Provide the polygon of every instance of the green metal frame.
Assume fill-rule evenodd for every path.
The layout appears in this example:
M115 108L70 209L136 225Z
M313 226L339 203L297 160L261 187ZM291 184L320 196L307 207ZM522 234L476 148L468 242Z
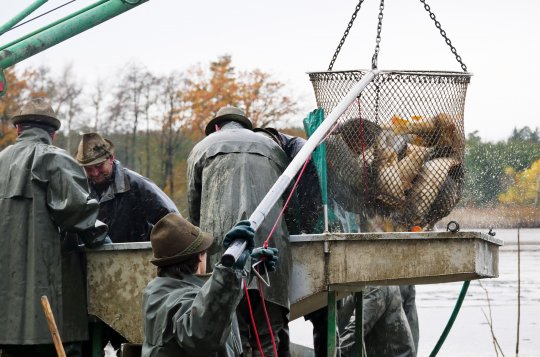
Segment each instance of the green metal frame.
M133 8L149 0L101 0L50 24L26 35L18 39L0 47L0 71L14 65L19 62L53 46L89 29ZM2 28L6 31L40 5L41 4L37 3L26 9L20 15L6 23ZM0 97L7 90L7 84L1 77L0 79L3 83L3 91L0 83Z

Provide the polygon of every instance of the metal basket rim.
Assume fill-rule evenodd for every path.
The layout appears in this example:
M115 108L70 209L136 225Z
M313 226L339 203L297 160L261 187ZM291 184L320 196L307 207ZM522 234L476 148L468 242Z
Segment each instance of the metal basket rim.
M379 70L378 74L395 74L412 75L435 76L447 76L472 77L474 73L470 72L447 71L441 70ZM316 74L330 74L334 73L338 74L343 73L366 73L372 70L360 69L355 69L353 70L325 71L319 71L305 72L309 75Z

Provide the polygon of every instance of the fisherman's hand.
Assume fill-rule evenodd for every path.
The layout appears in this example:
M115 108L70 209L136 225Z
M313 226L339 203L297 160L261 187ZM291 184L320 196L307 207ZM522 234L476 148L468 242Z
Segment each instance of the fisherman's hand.
M231 245L233 241L237 240L246 241L246 250L251 252L254 246L254 237L255 233L248 220L244 220L237 223L230 231L225 234L222 245L226 249Z
M268 272L272 272L276 270L276 268L278 261L278 248L264 248L260 247L254 249L251 254L251 258L256 261L260 261L262 260Z

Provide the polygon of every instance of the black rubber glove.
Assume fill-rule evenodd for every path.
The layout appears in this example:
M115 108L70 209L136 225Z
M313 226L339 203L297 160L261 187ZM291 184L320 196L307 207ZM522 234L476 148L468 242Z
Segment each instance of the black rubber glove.
M222 245L226 249L231 245L233 241L237 240L241 240L246 241L246 250L251 252L254 246L254 237L255 233L248 220L244 220L237 223L230 231L225 234Z
M253 250L251 254L251 258L256 261L262 260L268 272L272 272L276 270L276 268L278 261L278 248L264 248L260 247Z

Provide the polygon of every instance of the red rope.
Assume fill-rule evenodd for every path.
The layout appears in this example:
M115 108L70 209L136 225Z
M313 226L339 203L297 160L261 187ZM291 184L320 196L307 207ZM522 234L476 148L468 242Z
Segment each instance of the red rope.
M243 281L243 285L244 291L248 305L252 326L258 347L262 357L264 357L264 352L263 352L256 325L255 323L253 311L246 282L244 278ZM272 337L273 344L276 344L273 340L273 334ZM264 299L262 302L264 307ZM264 308L265 312L266 314L266 308Z
M268 248L268 243L270 239L275 231L280 220L292 197L293 193L294 193L299 182L305 170L305 169L311 158L311 155L305 162L303 166L287 199L277 219L268 236L264 242L263 245L264 249Z
M367 171L365 155L365 144L363 127L361 114L360 97L359 95L357 98L359 116L360 134L360 139L362 150L363 166L365 193L366 199L368 196L367 175Z
M278 357L277 349L274 336L272 327L269 318L268 313L266 307L261 280L260 279L258 280L260 296L262 303L263 308L268 329L270 333L274 355L276 357Z

